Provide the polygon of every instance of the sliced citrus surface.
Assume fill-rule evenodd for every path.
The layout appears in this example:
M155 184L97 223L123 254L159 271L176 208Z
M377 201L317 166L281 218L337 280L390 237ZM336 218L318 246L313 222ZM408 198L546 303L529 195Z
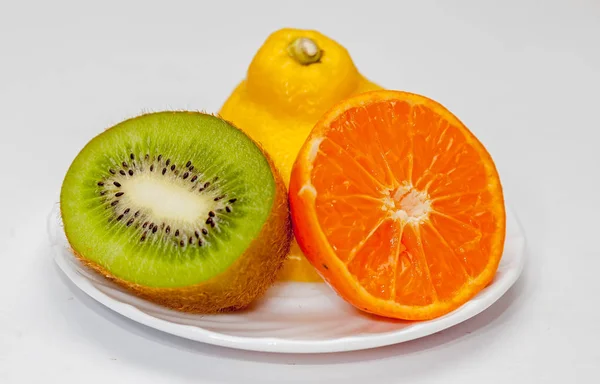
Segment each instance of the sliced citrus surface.
M469 300L493 280L503 251L505 232L505 211L501 183L492 159L482 144L450 111L434 101L419 95L396 91L373 91L347 99L328 111L317 124L300 152L293 168L290 186L290 200L295 234L304 253L323 278L347 301L362 310L383 316L412 320L430 319L446 314Z

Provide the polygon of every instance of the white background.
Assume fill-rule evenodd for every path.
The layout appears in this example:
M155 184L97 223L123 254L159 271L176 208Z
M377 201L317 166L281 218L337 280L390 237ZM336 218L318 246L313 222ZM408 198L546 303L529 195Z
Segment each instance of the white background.
M357 383L469 383L598 382L600 305L598 283L600 268L600 5L599 1L343 1L221 1L201 2L99 1L92 5L77 1L0 1L0 383L273 383L290 382ZM269 33L284 26L315 28L345 44L363 74L384 86L425 94L445 104L469 126L492 153L502 177L507 201L519 215L528 237L527 264L520 280L499 302L477 317L431 337L377 350L331 355L275 355L236 351L190 342L140 326L113 313L86 297L63 277L52 261L45 234L45 218L56 199L66 168L82 146L103 128L144 111L172 108L216 111L240 79L253 55Z

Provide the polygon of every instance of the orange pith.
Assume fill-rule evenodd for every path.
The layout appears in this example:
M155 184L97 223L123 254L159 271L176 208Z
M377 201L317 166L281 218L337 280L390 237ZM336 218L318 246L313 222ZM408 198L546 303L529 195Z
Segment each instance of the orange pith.
M346 300L362 310L385 316L414 320L438 317L465 303L493 279L503 251L505 231L505 212L501 184L492 159L483 146L459 120L441 105L422 96L398 91L374 91L347 99L333 108L318 122L298 156L292 172L290 187L290 200L296 237L307 257L327 282Z

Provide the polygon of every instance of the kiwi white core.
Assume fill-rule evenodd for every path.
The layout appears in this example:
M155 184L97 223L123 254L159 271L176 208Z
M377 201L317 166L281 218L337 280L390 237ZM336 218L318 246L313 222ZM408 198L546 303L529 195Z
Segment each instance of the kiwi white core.
M156 219L170 222L177 221L193 224L206 217L210 211L215 208L215 203L212 196L208 194L202 194L192 193L188 187L156 174L151 174L145 173L133 178L128 179L122 182L122 191L125 192L125 197L131 201L132 205L136 206L148 211Z

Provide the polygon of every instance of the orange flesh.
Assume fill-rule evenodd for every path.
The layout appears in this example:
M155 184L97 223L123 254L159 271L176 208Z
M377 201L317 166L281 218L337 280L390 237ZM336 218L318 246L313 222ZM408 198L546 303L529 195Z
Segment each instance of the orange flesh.
M502 252L504 236L504 208L501 187L493 162L481 144L453 115L438 104L421 96L391 91L376 91L356 97L331 111L317 126L301 152L294 170L290 192L294 221L300 244L308 258L330 284L346 299L364 310L388 316L412 319L436 317L455 308L474 295L493 278ZM319 242L321 237L328 244L308 245L308 241ZM319 224L309 225L311 217Z

